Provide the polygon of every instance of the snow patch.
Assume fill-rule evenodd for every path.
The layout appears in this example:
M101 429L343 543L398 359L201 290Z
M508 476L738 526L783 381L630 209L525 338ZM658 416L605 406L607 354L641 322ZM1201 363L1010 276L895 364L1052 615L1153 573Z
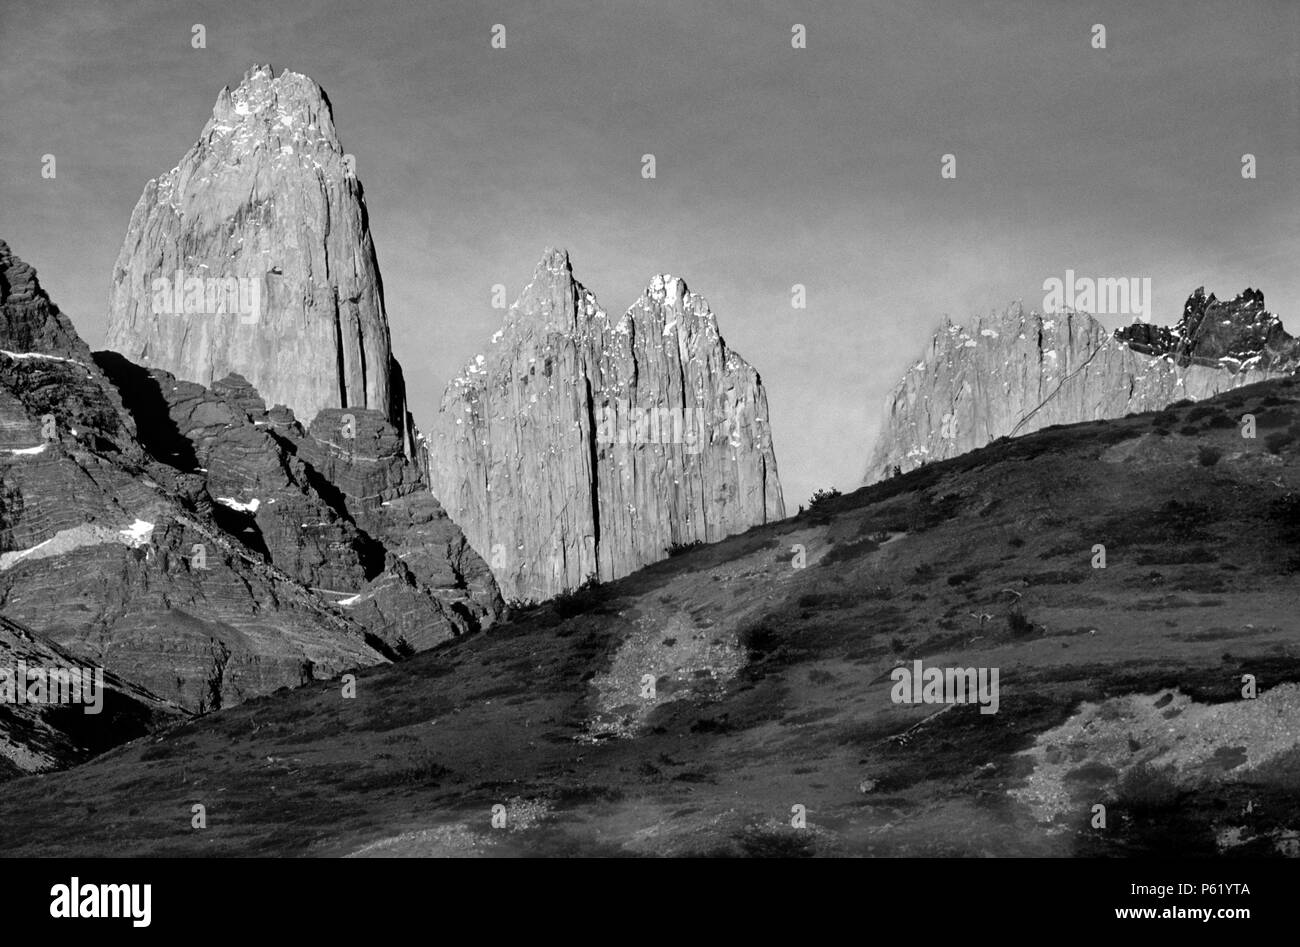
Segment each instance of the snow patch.
M131 525L119 531L126 544L135 547L148 543L151 538L154 528L154 524L137 518Z

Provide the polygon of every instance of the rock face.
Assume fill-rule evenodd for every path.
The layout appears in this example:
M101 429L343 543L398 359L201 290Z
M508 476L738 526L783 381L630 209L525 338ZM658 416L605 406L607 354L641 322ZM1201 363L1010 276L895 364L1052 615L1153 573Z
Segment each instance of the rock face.
M142 433L143 444L155 457L202 481L194 503L248 550L341 609L399 653L426 648L454 636L492 625L503 605L487 567L433 498L418 467L404 456L402 438L380 413L358 409L321 411L308 431L286 407L268 411L258 393L242 376L230 375L208 387L178 380L165 371L139 368L112 352L97 356L121 391Z
M512 599L541 600L587 581L613 579L665 557L673 546L717 540L784 515L765 394L757 372L725 345L707 302L678 279L660 275L621 318L611 319L588 290L574 279L566 252L549 249L484 356L480 355L448 386L428 446L432 489L478 551L487 558L503 594Z
M908 370L887 401L885 418L864 479L867 483L975 449L1003 436L1014 436L1055 425L1110 418L1159 409L1182 399L1199 400L1225 390L1294 371L1300 359L1300 349L1275 316L1264 309L1262 292L1248 290L1226 304L1198 289L1188 300L1181 321L1173 327L1136 324L1110 333L1090 315L1074 312L1051 314L1025 313L1018 304L964 328L945 321L921 359Z
M174 169L149 182L135 208L113 273L107 345L133 361L207 386L233 372L241 373L272 404L285 404L303 418L314 418L322 409L348 407L378 411L411 443L412 433L401 373L392 357L381 282L361 186L337 139L328 97L309 77L264 66L251 70L235 90L223 89L201 136Z
M50 647L100 667L178 707L197 712L389 659L382 639L232 537L213 516L213 503L200 476L157 461L139 442L135 420L71 326L40 288L33 273L0 244L3 296L0 300L0 519L0 612L35 631Z
M33 630L0 615L0 668L6 672L0 690L5 699L0 705L0 780L35 772L42 772L77 764L98 753L163 726L183 721L188 715L179 708L80 659L48 641ZM58 681L51 690L60 688L61 679L49 677L67 671L69 681L75 674L81 689L62 692L80 698L79 703L27 703L16 700L17 686L25 679L27 696L38 679ZM95 699L99 691L97 669L102 678L102 700ZM6 692L11 684L16 694ZM89 693L83 684L91 684Z
M1263 292L1249 288L1230 301L1220 301L1212 293L1207 297L1201 286L1187 300L1180 322L1171 328L1139 323L1116 331L1116 339L1145 354L1167 356L1181 366L1198 365L1235 371L1254 369L1291 373L1300 363L1300 344L1286 332L1279 317L1265 309Z

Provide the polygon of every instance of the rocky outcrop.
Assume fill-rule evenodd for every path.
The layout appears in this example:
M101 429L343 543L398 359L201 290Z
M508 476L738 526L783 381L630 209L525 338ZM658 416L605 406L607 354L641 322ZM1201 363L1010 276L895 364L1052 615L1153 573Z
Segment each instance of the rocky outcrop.
M1160 409L1181 399L1200 400L1219 392L1294 371L1300 352L1275 315L1265 311L1261 292L1249 290L1226 304L1199 289L1188 299L1181 322L1171 328L1138 323L1109 334L1097 320L1085 313L1026 314L1019 304L963 327L946 320L921 358L888 397L884 419L865 477L867 483L973 450L1001 437L1023 434L1054 425L1121 417L1127 414Z
M313 418L325 407L366 409L380 413L411 443L413 437L400 370L392 358L382 286L361 186L338 141L328 97L309 77L264 66L251 70L235 90L223 89L199 139L172 170L149 182L136 206L113 273L107 345L134 362L207 386L233 372L241 373L271 404L285 404L301 417Z
M139 443L136 422L70 325L47 298L30 270L3 248L4 295L0 300L0 517L0 612L37 632L49 644L190 711L203 711L387 659L390 650L377 636L233 538L216 519L203 477L182 465L162 464ZM158 419L145 418L147 434Z
M99 359L126 399L151 454L201 481L192 502L248 550L320 595L399 653L426 648L454 636L492 625L503 605L488 570L432 496L418 467L404 456L402 438L380 413L358 409L321 411L308 431L282 406L268 412L258 392L240 375L227 376L208 387L178 380L165 371L140 369L114 353L100 353Z
M610 318L593 295L574 279L567 253L549 249L484 355L479 355L448 387L428 442L430 478L435 494L490 565L504 595L511 599L541 600L591 579L613 579L664 557L673 546L716 540L785 515L763 389L758 373L725 345L708 303L677 278L660 275L622 317Z
M42 288L34 268L14 255L6 242L0 242L0 339L12 353L39 353L75 360L89 366L91 353L66 317L50 299Z
M1179 322L1173 328L1140 323L1117 330L1115 338L1143 354L1167 356L1181 366L1199 365L1236 371L1247 369L1292 373L1300 362L1300 343L1286 332L1279 317L1265 309L1263 291L1248 288L1230 301L1220 301L1212 293L1207 297L1202 286L1188 298Z
M0 781L18 775L53 770L80 763L98 753L163 726L182 721L188 716L183 710L63 650L20 623L0 615Z

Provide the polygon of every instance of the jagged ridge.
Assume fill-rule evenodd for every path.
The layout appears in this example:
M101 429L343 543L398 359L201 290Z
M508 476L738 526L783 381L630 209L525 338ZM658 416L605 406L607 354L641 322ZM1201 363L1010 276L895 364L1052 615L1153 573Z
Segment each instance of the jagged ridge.
M618 577L664 557L673 546L718 539L785 515L770 434L766 396L758 374L723 342L708 303L672 276L659 276L619 320L611 319L591 292L574 279L567 252L548 249L490 346L448 385L430 441L430 479L435 493L490 565L506 597L540 600L589 580Z
M1263 292L1250 289L1225 304L1200 288L1188 298L1181 321L1172 328L1139 323L1110 333L1091 315L1069 311L1042 316L1015 303L1002 314L976 319L969 330L946 320L919 361L909 369L887 400L884 419L864 477L867 483L972 450L1004 436L1014 436L1058 424L1117 417L1161 408L1181 399L1199 400L1224 390L1295 371L1298 359L1297 345L1276 316L1264 309Z

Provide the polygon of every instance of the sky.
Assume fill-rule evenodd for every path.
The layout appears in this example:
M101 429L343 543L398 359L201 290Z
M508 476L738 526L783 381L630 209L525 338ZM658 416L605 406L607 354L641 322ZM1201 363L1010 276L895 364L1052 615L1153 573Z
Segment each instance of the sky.
M495 283L514 300L548 245L568 249L576 276L611 313L627 309L656 273L673 273L709 300L726 341L760 371L768 394L780 477L792 511L818 488L859 486L887 396L947 314L958 322L1018 300L1041 309L1045 280L1075 275L1151 279L1154 322L1172 323L1196 286L1229 298L1250 285L1299 334L1300 2L1121 2L934 0L930 2L491 2L308 2L121 0L108 4L0 0L0 236L29 264L93 349L103 347L111 270L145 182L172 168L201 132L219 91L258 62L311 75L329 94L342 147L356 157L384 284L391 333L417 423L428 430L447 381L486 344L504 315L490 305ZM206 49L191 48L193 24L205 25ZM41 177L43 155L56 155L56 178ZM806 27L806 49L792 48L792 25ZM655 154L655 178L642 178L642 154ZM493 25L505 26L506 49L491 48ZM806 286L806 309L792 307L793 285ZM1241 175L1245 153L1255 155L1256 178ZM955 156L955 178L942 176L944 155ZM1094 24L1105 26L1105 49L1095 48ZM1104 315L1111 328L1132 319Z

